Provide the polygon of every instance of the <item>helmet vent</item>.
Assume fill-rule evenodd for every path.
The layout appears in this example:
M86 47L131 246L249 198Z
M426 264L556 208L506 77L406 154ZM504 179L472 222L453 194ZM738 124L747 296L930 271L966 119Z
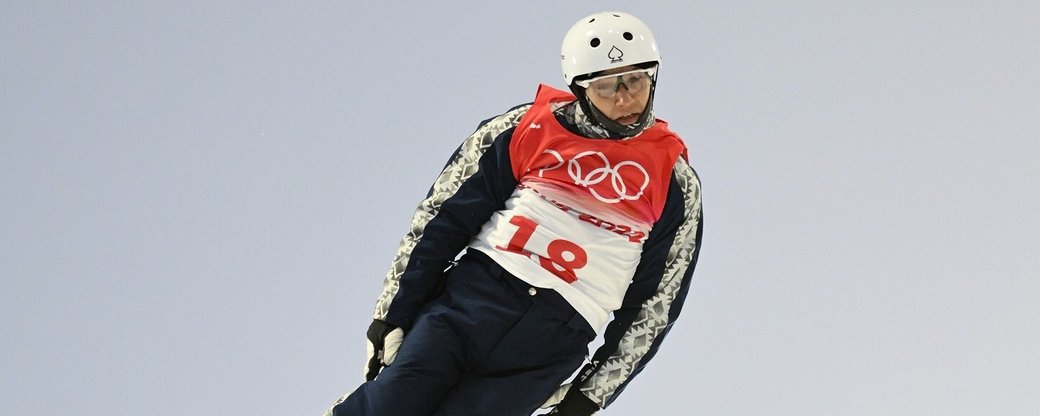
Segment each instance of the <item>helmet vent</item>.
M628 32L624 32L623 35L624 39L629 41L633 40L633 36L632 33Z
M599 46L601 42L599 38L593 38L590 42L590 46L594 48L598 47Z

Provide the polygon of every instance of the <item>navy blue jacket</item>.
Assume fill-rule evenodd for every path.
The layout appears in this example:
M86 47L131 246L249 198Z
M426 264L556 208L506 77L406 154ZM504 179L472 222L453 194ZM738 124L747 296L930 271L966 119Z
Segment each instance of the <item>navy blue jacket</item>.
M501 210L517 186L509 161L509 145L514 129L531 104L524 104L483 122L457 149L414 214L410 230L403 239L384 282L384 289L377 302L374 318L386 321L408 331L421 307L431 299L445 271L496 210ZM666 203L660 219L653 227L644 244L640 262L620 308L613 313L613 318L603 332L604 342L575 381L583 393L602 408L607 407L652 358L681 311L698 257L702 232L702 218L699 177L685 159L680 158L673 169ZM572 125L563 116L557 117L565 126Z

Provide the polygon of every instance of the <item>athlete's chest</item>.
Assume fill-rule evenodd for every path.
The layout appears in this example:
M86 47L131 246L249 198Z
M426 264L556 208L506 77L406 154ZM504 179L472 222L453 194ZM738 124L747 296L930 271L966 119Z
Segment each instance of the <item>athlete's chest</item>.
M659 217L666 196L672 168L676 155L667 148L652 140L634 140L622 141L578 138L564 134L556 135L546 134L530 136L522 143L523 149L515 150L514 169L519 183L537 188L543 185L566 194L566 198L596 211L607 210L614 211L651 223Z

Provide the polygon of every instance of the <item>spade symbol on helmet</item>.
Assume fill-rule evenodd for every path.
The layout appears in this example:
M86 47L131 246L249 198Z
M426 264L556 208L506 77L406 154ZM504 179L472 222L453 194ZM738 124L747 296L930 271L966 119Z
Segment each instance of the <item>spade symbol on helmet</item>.
M611 63L618 63L623 61L622 56L623 58L624 52L619 49L615 46L612 46L612 49L608 53L608 57L611 61Z

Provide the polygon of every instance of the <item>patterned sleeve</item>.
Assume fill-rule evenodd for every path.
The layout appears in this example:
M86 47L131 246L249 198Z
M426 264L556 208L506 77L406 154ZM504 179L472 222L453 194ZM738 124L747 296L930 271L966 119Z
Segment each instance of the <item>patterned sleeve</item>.
M410 328L412 321L420 308L436 290L444 271L481 227L494 210L499 209L515 187L515 183L508 159L508 142L513 130L530 105L516 106L503 114L485 121L461 144L435 181L425 199L421 201L413 216L410 229L402 239L383 284L383 289L376 302L374 317L406 329Z
M602 408L608 407L652 358L678 316L687 293L699 253L702 231L702 218L700 181L695 172L684 159L680 157L674 168L666 213L652 231L646 245L636 276L626 295L622 308L614 312L614 317L604 332L604 345L598 349L591 362L578 376L575 383L582 393Z

